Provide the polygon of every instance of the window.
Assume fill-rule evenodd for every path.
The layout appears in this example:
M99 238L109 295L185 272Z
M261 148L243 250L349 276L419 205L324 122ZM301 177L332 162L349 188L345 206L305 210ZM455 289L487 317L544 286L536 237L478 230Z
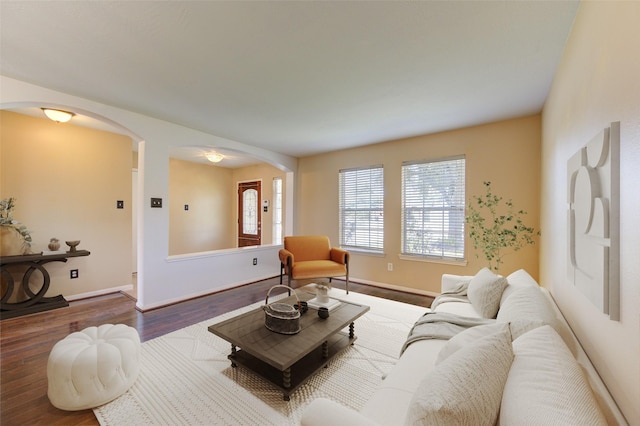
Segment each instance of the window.
M384 215L383 206L384 202L383 169L382 165L370 166L372 167L340 170L339 175L339 224L340 246L347 249L378 252L382 254L384 238Z
M465 187L465 156L459 156L431 161L413 162L404 162L402 166L402 254L445 259L460 260L464 259Z
M282 220L282 178L273 178L273 203L272 207L273 219L273 225L272 240L273 244L282 244L283 241L282 234L283 225Z

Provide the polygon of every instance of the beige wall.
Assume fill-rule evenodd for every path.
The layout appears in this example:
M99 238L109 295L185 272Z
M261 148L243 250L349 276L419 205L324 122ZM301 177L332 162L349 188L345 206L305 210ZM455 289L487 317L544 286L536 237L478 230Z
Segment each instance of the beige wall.
M439 292L441 275L445 273L474 274L486 264L482 259L477 259L470 241L466 241L467 266L405 260L399 258L401 243L401 163L408 160L432 159L464 153L466 160L467 199L473 194L484 193L483 181L491 181L495 192L513 200L516 207L528 211L527 221L538 229L540 166L540 115L528 117L431 135L427 135L303 158L299 161L297 208L297 234L328 234L333 245L338 245L338 174L340 169L379 164L384 165L385 193L385 256L376 256L353 253L350 272L353 278L434 293ZM529 247L505 257L500 273L505 274L524 267L533 277L538 277L538 247ZM393 263L393 272L387 271L387 263Z
M232 170L227 168L174 159L170 159L169 180L169 193L170 215L169 228L170 232L169 243L169 254L173 255L215 250L235 247L235 231L233 225L233 214L236 197L230 189L233 185ZM184 205L189 205L189 210L184 210Z
M170 223L169 254L174 255L216 250L233 248L237 247L237 224L238 219L237 186L239 182L262 180L262 199L273 201L272 181L274 177L281 177L285 182L285 173L274 167L265 163L234 169L174 159L170 159L170 181L169 185ZM260 209L262 217L262 244L272 244L272 229L273 211L271 206L266 214ZM189 211L184 210L184 204L189 204Z
M132 177L131 138L121 135L75 126L71 123L57 124L45 118L37 118L0 110L1 128L0 151L1 160L0 198L15 197L17 201L15 218L25 224L32 232L35 252L45 249L51 237L58 237L66 250L65 240L81 240L79 248L91 251L91 256L71 259L66 263L53 262L46 266L51 276L51 286L48 295L79 295L131 284L132 260L132 246L131 181ZM69 269L79 269L79 279L69 279ZM116 209L116 200L124 200L124 209Z
M574 25L543 112L542 203L542 227L544 231L541 242L541 284L549 288L587 353L630 423L640 426L640 261L640 228L638 219L640 208L640 81L640 2L589 2L581 3ZM588 301L566 278L567 240L567 159L613 121L621 122L620 211L620 285L621 321L612 321Z

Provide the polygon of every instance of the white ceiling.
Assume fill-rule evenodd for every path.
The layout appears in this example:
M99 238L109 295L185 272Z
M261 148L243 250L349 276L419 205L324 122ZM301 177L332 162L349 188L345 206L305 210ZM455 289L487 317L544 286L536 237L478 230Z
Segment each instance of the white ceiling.
M179 124L272 151L300 156L453 129L541 112L579 4L575 1L234 1L119 1L0 1L0 71L3 75Z

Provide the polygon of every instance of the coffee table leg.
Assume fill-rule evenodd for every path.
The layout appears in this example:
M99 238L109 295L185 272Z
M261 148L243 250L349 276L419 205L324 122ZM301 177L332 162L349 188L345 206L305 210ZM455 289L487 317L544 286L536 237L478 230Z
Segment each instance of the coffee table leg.
M354 339L354 324L352 321L349 326L349 337L350 339Z
M289 368L282 372L283 374L283 387L288 390L291 386L291 369ZM287 391L283 394L283 398L285 401L289 401L291 399Z
M324 341L322 345L322 357L326 359L327 358L329 357L328 341ZM325 367L326 369L326 364Z
M237 365L234 361L233 358L235 358L236 353L237 349L235 345L232 344L231 347L231 353L230 358L232 358L231 361L231 366L236 369Z

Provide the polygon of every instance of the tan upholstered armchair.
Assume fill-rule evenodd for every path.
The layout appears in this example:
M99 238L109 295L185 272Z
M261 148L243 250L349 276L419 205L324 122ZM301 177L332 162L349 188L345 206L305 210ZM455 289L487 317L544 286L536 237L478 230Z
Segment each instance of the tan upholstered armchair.
M349 271L349 252L345 250L331 247L328 236L289 236L284 238L284 248L279 251L279 258L281 263L280 284L284 273L288 276L288 284L290 288L292 279L330 278L344 276L346 280L346 291L348 295Z

